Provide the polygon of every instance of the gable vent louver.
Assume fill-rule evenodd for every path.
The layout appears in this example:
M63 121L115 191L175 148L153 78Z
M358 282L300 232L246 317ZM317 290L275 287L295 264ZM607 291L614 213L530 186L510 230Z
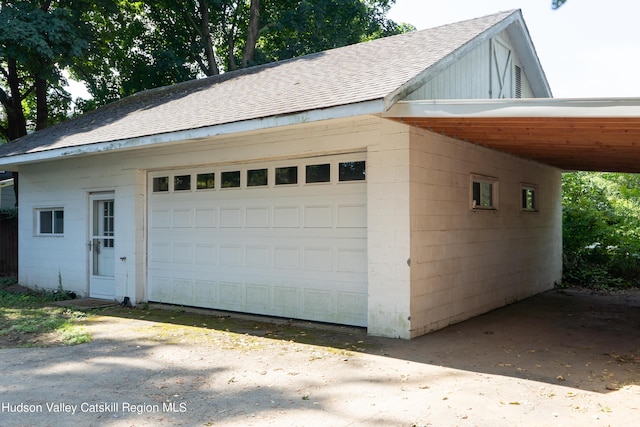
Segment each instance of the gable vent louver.
M520 99L518 98L522 98L522 72L521 67L516 65L515 68L515 98Z

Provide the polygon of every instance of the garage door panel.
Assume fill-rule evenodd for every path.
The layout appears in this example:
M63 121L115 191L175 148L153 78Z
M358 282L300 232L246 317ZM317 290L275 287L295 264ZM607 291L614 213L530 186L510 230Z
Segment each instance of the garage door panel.
M333 225L333 206L329 205L321 205L319 206L312 205L304 207L304 228L331 228Z
M171 228L171 213L172 209L152 209L150 212L150 228Z
M321 248L323 247L305 247L304 252L304 269L308 271L319 271L330 272L334 270L333 266L334 264L334 249L330 247Z
M246 306L252 311L262 314L268 311L272 305L271 294L272 287L268 285L248 284L245 286L246 292Z
M300 251L298 247L294 246L274 246L274 260L273 264L274 268L278 269L293 270L298 270L300 266Z
M205 306L212 305L216 303L218 299L218 283L213 281L195 280L194 283L194 294L197 300L202 302L206 304Z
M220 222L219 227L224 228L240 228L242 225L242 209L239 207L226 207L224 208L220 208Z
M242 283L234 282L222 282L219 287L220 291L220 295L219 295L221 306L220 308L229 310L240 311L244 307L243 300L243 287Z
M367 324L367 296L366 186L364 182L342 184L334 182L309 185L274 186L267 188L252 187L198 190L156 193L149 189L149 300L154 301L362 326ZM171 184L174 175L187 176L185 171L151 172L149 182L156 176L168 176ZM270 166L261 165L247 165L246 170ZM192 183L199 170L191 171ZM209 167L206 172L211 173L216 167ZM337 165L338 159L331 160L333 165ZM301 163L297 169L305 170ZM313 163L324 162L324 158Z
M271 247L264 245L246 245L246 267L251 268L269 268L271 265Z
M195 228L213 228L217 226L217 209L211 208L196 208L195 211Z
M171 262L181 264L190 264L194 263L194 252L193 245L189 243L177 243L172 245L172 257Z
M268 207L247 207L245 211L245 227L252 228L269 228L271 223L270 215L271 209Z
M205 265L214 265L218 263L218 249L217 245L213 244L201 243L197 243L195 246L195 263Z
M274 228L296 228L300 226L300 210L299 206L274 206Z
M172 228L192 228L193 224L192 219L193 213L192 209L173 209L172 216Z

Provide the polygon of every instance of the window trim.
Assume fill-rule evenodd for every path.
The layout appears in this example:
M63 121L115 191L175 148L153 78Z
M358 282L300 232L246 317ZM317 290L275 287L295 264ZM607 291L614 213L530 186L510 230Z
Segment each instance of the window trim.
M538 206L539 194L537 185L525 183L521 183L520 190L520 207L522 212L538 212ZM523 197L525 191L531 191L533 195L533 205L531 208L524 206L524 201Z
M498 209L499 195L499 183L498 178L484 175L472 174L470 178L470 208L475 211L495 211ZM474 198L474 183L480 183L480 192L482 189L482 184L491 184L491 204L487 206L478 205ZM480 194L480 199L482 199L482 191Z
M35 232L36 236L45 237L64 237L64 207L45 207L43 208L38 208L34 209L35 213ZM41 214L45 212L51 212L51 233L43 232L42 229ZM62 230L56 233L56 212L62 212Z

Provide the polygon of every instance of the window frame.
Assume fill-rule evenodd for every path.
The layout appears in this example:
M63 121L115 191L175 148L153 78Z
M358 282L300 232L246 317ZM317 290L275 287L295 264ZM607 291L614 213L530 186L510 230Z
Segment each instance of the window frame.
M64 237L64 207L46 207L44 208L35 208L35 231L36 236L45 237ZM42 220L42 214L48 212L51 214L50 224L51 232L44 232L42 228L43 223ZM56 222L56 213L61 213L61 230L58 230Z
M499 183L498 178L484 175L472 174L470 180L470 206L473 211L495 211L498 209L499 193ZM480 191L479 198L482 203L483 195L482 189L484 184L489 184L491 189L490 196L490 205L483 205L477 203L474 197L475 190L474 188L476 183L478 182Z

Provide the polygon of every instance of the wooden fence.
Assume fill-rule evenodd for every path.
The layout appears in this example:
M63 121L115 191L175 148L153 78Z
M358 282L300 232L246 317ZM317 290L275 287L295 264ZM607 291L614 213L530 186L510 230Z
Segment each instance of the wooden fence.
M16 215L11 213L0 212L0 276L17 276L18 272L18 220Z

